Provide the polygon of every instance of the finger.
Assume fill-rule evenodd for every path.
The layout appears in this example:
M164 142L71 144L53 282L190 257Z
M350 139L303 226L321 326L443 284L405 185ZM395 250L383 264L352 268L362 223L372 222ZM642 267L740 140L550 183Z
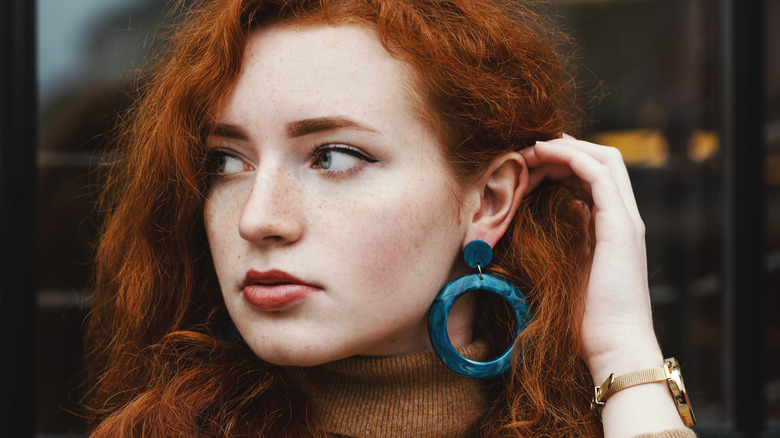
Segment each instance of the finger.
M536 155L534 146L530 146L520 150L520 153L524 158L529 169L534 168L540 166L542 162Z
M573 171L565 166L551 163L546 163L539 158L536 154L533 146L532 146L519 151L524 158L529 171L533 171L538 168L544 168L543 172L552 180L560 180L572 177L573 175Z
M547 162L570 167L574 174L584 182L589 190L595 205L598 209L598 215L594 215L597 228L610 229L616 231L624 228L622 224L631 223L635 231L637 225L641 224L641 220L637 224L638 212L635 218L630 209L636 209L635 204L628 203L618 184L613 177L613 169L582 149L560 144L553 145L548 143L539 142L534 151L540 160Z
M622 155L618 149L613 147L599 145L585 141L576 139L570 136L565 136L564 138L551 140L543 143L550 144L563 145L575 148L580 150L595 158L599 162L609 167L613 173L617 182L622 185L629 187L631 186L630 179Z
M549 163L542 163L537 166L532 168L529 165L529 182L527 192L534 190L537 187L545 180L550 180L555 181L567 179L574 176L574 172L569 167L557 164Z
M626 166L623 161L622 156L618 150L614 148L598 145L569 137L567 138L549 141L544 143L561 147L570 147L583 152L591 157L609 169L612 179L614 180L623 199L627 209L635 223L641 223L641 219ZM544 158L539 156L535 151L536 158L541 160ZM543 156L547 151L542 152Z
M618 148L599 145L585 141L570 138L570 144L574 147L582 150L595 157L599 161L609 167L613 172L614 177L620 186L629 189L628 193L633 200L633 190L631 190L631 181L622 155Z

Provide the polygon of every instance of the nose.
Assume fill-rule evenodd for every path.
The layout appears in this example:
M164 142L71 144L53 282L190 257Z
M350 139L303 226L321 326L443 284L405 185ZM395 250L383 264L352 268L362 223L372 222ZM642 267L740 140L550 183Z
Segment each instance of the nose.
M300 208L302 191L295 178L281 169L258 169L252 188L242 212L239 223L239 233L242 238L259 246L284 245L297 241L303 235L303 221L302 212Z

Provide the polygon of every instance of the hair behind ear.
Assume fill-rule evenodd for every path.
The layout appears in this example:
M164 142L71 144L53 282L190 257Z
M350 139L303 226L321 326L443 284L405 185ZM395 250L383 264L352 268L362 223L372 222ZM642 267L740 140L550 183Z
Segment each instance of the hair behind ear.
M544 183L522 200L510 228L494 249L494 262L487 268L489 272L506 278L518 286L528 299L532 320L516 341L512 370L503 377L503 384L496 387L500 392L498 406L503 406L502 411L492 411L485 421L486 436L501 436L507 432L505 428L500 430L498 424L508 425L517 436L537 436L558 427L558 436L599 436L599 429L589 416L590 376L585 364L577 354L580 350L578 329L583 310L581 266L588 261L589 232L585 209L592 204L576 181ZM476 332L490 344L492 353L500 354L511 340L511 319L502 300L487 296L476 322ZM581 420L576 424L560 421L560 415Z

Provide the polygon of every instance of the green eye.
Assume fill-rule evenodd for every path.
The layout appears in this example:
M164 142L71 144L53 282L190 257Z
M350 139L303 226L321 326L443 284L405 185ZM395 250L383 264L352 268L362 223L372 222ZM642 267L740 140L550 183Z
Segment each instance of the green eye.
M368 163L377 162L358 149L351 146L340 144L323 144L315 147L312 152L312 164L315 168L332 173L347 172L357 170L364 165Z
M319 158L319 163L318 163L320 168L326 170L330 169L331 166L333 162L333 152L331 151L325 151Z

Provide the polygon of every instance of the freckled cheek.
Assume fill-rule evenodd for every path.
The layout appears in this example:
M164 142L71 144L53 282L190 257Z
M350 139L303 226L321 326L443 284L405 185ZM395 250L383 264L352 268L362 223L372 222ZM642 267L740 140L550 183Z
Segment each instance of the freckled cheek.
M211 245L213 245L213 231L215 224L214 203L209 196L204 203L203 217L204 225L209 243Z
M230 240L238 236L238 220L240 213L240 206L237 205L238 201L236 194L230 191L216 190L212 190L208 195L204 205L204 223L209 244L212 253L212 257L216 265L226 256L225 249L230 247Z
M414 283L414 287L436 288L444 275L449 271L448 257L441 247L458 246L457 218L453 217L452 207L438 191L415 189L400 197L378 196L379 203L363 210L363 214L357 209L354 217L343 219L352 225L343 228L349 232L343 237L350 241L351 259L356 265L355 271L365 274L367 284L374 284L373 292L383 292L389 283L400 288ZM449 239L454 240L451 245L443 243Z

